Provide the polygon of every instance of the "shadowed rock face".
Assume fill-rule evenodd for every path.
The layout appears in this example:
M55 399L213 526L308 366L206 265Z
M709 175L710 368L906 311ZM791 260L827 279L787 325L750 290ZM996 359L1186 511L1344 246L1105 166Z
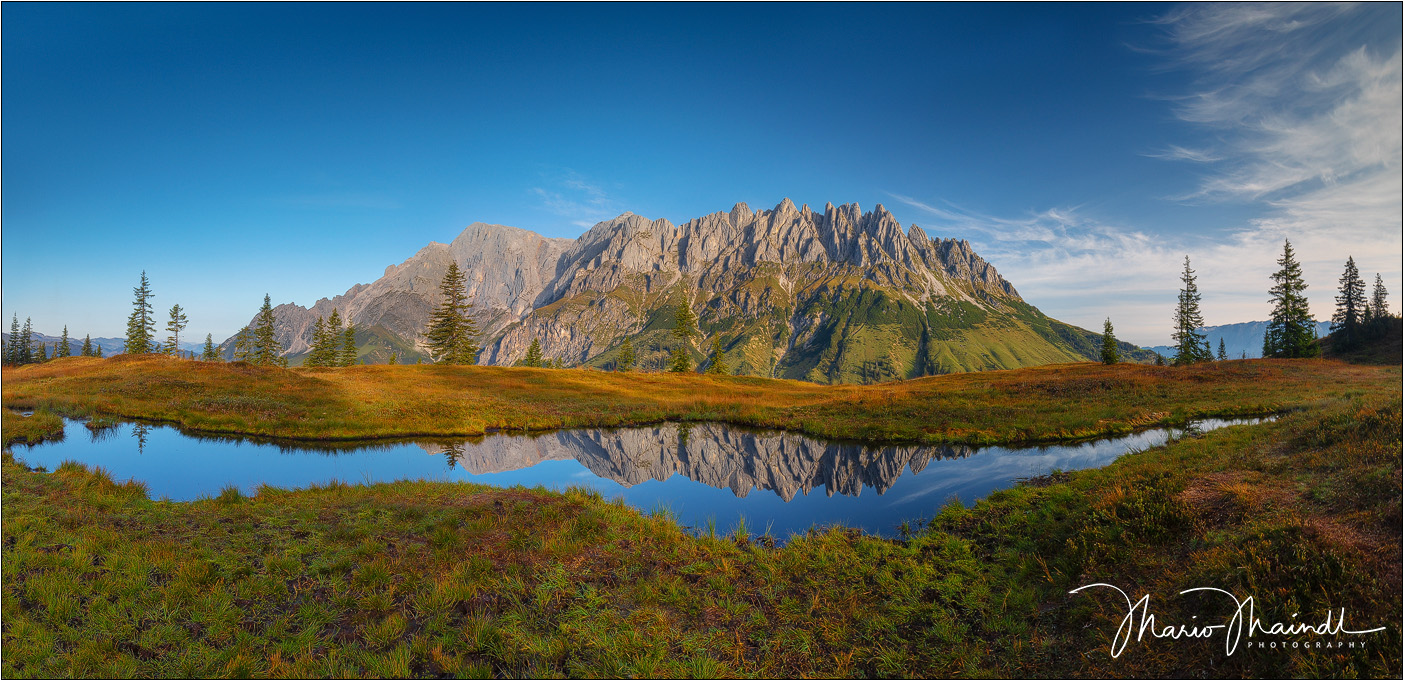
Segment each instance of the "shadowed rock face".
M451 454L458 465L474 475L518 470L549 460L576 460L598 475L629 487L651 480L664 481L676 474L745 497L755 489L773 492L788 502L798 493L824 488L826 494L859 495L866 485L883 495L904 471L920 472L934 459L969 456L975 449L961 446L871 446L825 443L794 434L754 432L716 424L699 424L604 430L577 429L546 434L538 437L496 436L463 446L421 445L430 454Z

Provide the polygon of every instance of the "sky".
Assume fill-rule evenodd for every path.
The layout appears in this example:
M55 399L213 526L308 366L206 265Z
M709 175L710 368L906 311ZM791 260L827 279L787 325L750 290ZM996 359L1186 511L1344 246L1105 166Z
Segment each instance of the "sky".
M6 326L13 314L49 335L123 336L141 271L150 277L159 319L176 302L189 314L188 339L227 338L254 315L263 298L306 305L376 279L431 241L449 242L467 225L481 220L568 238L625 211L679 223L744 202L765 209L781 203L882 205L932 236L966 238L1026 299L1052 317L1096 331L1110 317L1121 339L1144 345L1168 343L1184 257L1191 257L1207 325L1267 319L1270 276L1287 238L1303 264L1312 313L1327 320L1346 258L1352 256L1369 285L1380 272L1398 314L1402 298L1402 4L572 4L4 3L0 10L0 294Z

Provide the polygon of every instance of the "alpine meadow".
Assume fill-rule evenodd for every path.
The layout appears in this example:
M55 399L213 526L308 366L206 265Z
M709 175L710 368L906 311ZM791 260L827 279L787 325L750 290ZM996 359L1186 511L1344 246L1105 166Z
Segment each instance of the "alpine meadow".
M1 294L9 330L0 334L0 673L7 678L1399 678L1404 644L1404 384L1401 4L978 4L4 3L0 72L6 83Z

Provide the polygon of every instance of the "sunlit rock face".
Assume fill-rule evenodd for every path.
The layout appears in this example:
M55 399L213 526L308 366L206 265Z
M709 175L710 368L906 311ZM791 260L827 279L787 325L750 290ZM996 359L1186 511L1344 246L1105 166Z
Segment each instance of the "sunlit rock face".
M974 450L963 446L873 446L827 443L794 434L748 431L716 424L670 425L623 429L572 429L534 437L494 436L468 446L421 445L431 454L450 454L458 466L473 474L497 473L527 468L548 460L576 460L596 474L629 487L651 480L664 481L676 474L718 488L729 489L740 498L756 490L773 492L786 501L820 488L827 494L859 495L866 486L882 494L908 469L917 474L933 459L969 456Z
M474 223L449 244L431 243L371 284L358 284L341 295L306 307L289 303L275 307L277 340L291 357L310 349L315 321L335 310L364 330L376 330L378 343L422 354L428 350L422 335L450 262L465 272L468 299L483 336L479 364L512 365L522 360L534 339L545 356L571 367L613 368L622 342L630 338L638 370L659 370L679 342L671 335L676 308L686 304L696 314L702 337L687 348L697 365L707 364L712 337L720 341L729 373L835 383L869 383L951 372L1008 368L1097 358L1099 335L1049 319L1023 301L1014 288L964 240L931 238L915 224L905 231L883 205L864 213L857 204L827 205L820 212L785 200L770 210L754 210L744 203L678 225L629 213L597 224L577 239L551 239L520 228ZM1127 344L1126 358L1138 352Z

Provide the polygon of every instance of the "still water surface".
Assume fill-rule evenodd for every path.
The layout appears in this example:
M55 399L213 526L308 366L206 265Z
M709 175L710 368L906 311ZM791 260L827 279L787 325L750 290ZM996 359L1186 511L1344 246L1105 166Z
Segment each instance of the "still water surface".
M752 533L769 532L782 539L815 526L842 525L889 537L895 536L901 523L930 517L953 496L967 504L1030 476L1102 466L1128 452L1156 446L1185 433L1185 429L1153 429L1122 437L1072 444L1021 448L946 446L878 446L823 441L792 433L756 431L723 424L670 424L624 429L573 429L528 436L500 434L464 442L398 442L369 445L322 445L193 436L170 426L124 423L94 432L81 421L66 420L63 441L13 448L16 458L52 471L67 459L105 468L118 482L133 478L146 482L152 499L190 500L215 495L231 484L250 496L263 484L290 489L331 482L370 483L410 479L465 481L500 486L588 487L647 512L669 510L684 526L731 531L742 517ZM1260 419L1195 421L1188 428L1201 431L1260 421Z

